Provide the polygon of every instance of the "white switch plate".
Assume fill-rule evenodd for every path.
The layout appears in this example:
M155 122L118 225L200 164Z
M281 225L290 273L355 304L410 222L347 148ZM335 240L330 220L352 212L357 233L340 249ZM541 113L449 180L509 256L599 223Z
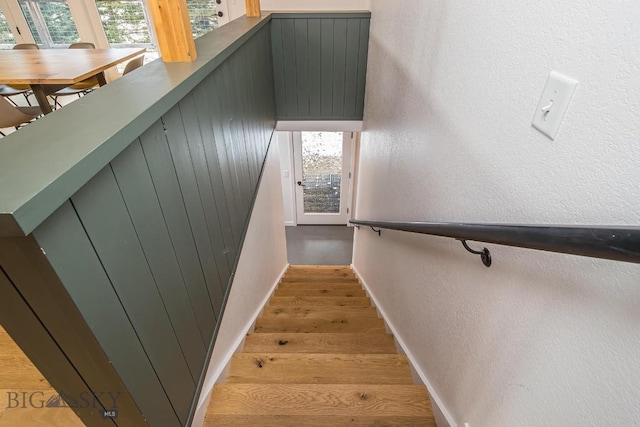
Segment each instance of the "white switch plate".
M551 71L532 121L532 126L553 140L554 140L572 98L575 92L578 81L563 75L555 71Z
M289 170L283 170L283 174L284 178L289 178L290 174Z

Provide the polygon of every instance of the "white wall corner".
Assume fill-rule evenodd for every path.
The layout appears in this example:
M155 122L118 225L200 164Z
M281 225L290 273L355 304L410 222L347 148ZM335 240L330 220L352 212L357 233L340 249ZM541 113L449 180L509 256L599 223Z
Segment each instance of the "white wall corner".
M385 311L384 306L376 297L367 284L366 280L362 277L355 265L351 263L351 268L369 296L372 300L374 305L381 316L385 323L385 327L392 333L396 342L407 357L412 368L426 387L429 393L437 427L459 427L432 385L422 368L418 365L417 360L413 355L400 334L388 317Z
M284 268L270 288L270 291L267 293L258 309L248 318L246 323L238 333L232 346L230 346L219 364L210 367L211 371L206 374L207 379L206 383L201 392L196 412L191 427L200 427L203 425L206 412L214 385L216 384L226 370L234 354L241 348L246 337L254 325L257 319L261 314L265 306L275 291L282 278L289 267L287 263Z

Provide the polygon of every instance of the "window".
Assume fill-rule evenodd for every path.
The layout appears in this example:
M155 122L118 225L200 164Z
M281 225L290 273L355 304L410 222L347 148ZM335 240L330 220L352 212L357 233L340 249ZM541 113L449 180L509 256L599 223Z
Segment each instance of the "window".
M28 24L30 30L36 42L45 47L58 47L80 41L78 33L70 12L68 4L65 0L19 0L19 4Z
M112 47L132 47L136 46L145 47L152 47L152 43L149 28L149 23L141 0L98 0L96 3L98 11L107 39Z
M11 32L8 24L4 15L0 10L0 49L10 49L16 42Z
M142 0L94 0L108 42L114 47L146 47L150 52L150 57L157 57L153 29ZM19 5L35 42L44 48L57 47L65 47L80 40L67 0L8 0ZM198 37L218 27L216 0L187 0L187 6L194 37ZM10 30L12 23L8 22L5 16L0 14L0 48L9 48L16 43ZM79 8L78 16L86 15L82 5L75 3L71 6ZM92 25L88 23L80 23L84 25Z

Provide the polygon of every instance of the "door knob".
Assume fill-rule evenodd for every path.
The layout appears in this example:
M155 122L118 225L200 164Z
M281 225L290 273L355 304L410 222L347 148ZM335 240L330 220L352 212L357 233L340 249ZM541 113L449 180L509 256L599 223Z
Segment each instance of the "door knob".
M297 185L303 187L304 187L304 184L303 186L302 181L297 181Z
M220 11L216 14L220 17L223 17L224 15L222 11Z

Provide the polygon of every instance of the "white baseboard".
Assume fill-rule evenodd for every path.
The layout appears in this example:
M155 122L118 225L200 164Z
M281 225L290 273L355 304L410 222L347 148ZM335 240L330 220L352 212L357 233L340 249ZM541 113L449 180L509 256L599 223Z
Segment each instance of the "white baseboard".
M372 292L365 280L364 280L356 267L352 263L351 265L352 269L370 297L395 339L406 355L410 363L428 390L430 396L433 401L438 407L444 417L451 427L457 427L457 423L453 419L451 415L446 408L443 402L434 390L429 381L428 378L417 363L410 350L406 345L395 327L386 314L384 307Z
M285 221L284 224L286 226L295 226L297 225L295 221L291 220L293 221Z
M254 314L250 317L231 347L225 355L220 365L215 367L215 369L211 374L207 373L207 377L214 379L213 384L215 384L225 370L234 355L243 343L246 336L262 312L266 304L274 292L290 265L287 263ZM213 387L201 390L199 402L191 427L201 427L203 424L210 397Z

